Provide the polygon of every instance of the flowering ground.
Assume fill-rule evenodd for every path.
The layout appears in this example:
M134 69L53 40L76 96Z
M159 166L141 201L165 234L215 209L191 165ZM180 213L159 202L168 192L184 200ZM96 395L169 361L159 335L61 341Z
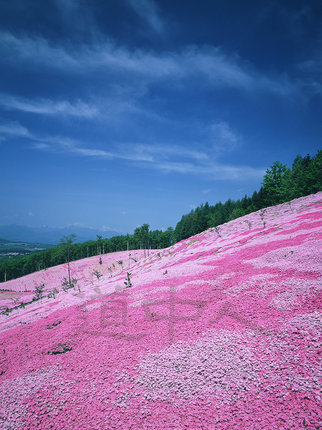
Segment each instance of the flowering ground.
M134 251L104 255L100 265L98 256L72 263L72 276L78 279L77 288L62 291L61 282L67 271L66 264L1 284L0 298L9 308L14 306L12 297L28 302L38 284L45 283L44 297L0 317L0 429L292 429L319 429L321 414L320 384L321 380L320 342L321 330L321 202L322 192L248 215L180 242L165 250ZM130 272L131 288L126 288L127 272ZM55 287L58 291L54 297L49 294ZM102 276L96 277L97 270Z

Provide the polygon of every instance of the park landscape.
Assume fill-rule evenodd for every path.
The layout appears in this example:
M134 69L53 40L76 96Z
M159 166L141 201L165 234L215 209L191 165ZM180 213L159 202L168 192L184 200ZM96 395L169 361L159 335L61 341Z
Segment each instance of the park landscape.
M0 428L5 429L194 429L319 429L321 417L320 381L321 377L320 337L321 333L321 192L260 210L207 230L164 249L125 251L87 258L69 263L72 282L68 289L62 286L62 280L68 276L67 263L2 283L0 298L3 311L0 316Z

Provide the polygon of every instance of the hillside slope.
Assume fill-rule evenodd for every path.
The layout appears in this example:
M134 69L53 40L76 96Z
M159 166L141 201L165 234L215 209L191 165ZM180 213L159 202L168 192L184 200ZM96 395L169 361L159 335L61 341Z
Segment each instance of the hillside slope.
M101 266L96 257L75 262L71 268L80 288L59 292L55 297L42 299L0 317L0 396L3 400L0 411L0 427L4 429L226 429L319 428L320 391L319 386L321 319L321 203L322 192L248 215L207 231L162 250L153 250L146 258L140 250L130 260L127 252L104 256ZM0 285L23 300L24 294L31 294L35 285L43 281L46 285L46 293L55 287L61 290L61 278L66 275L66 266L57 267ZM131 288L125 288L126 272L130 272ZM93 275L94 268L104 275L99 279Z

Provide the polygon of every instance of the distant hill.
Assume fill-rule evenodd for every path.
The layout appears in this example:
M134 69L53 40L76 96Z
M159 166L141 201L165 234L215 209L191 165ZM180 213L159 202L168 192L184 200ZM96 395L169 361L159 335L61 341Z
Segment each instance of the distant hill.
M16 256L23 255L27 255L36 252L42 251L50 248L54 245L38 243L20 242L12 241L0 238L0 259L10 258Z
M55 245L59 243L61 238L65 235L76 234L76 241L78 243L90 240L96 240L96 236L100 235L107 239L121 233L114 231L105 231L98 229L85 228L76 226L71 226L63 228L41 227L31 227L13 224L9 225L0 225L0 237L9 241L35 243L50 244Z
M50 244L33 243L22 241L11 241L6 239L0 238L0 250L3 249L5 249L13 247L34 247L38 246L42 248L48 248L53 246Z

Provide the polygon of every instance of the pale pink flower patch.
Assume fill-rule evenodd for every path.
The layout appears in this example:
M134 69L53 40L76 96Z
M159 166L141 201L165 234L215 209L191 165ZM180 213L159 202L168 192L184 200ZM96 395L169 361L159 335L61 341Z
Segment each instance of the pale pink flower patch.
M319 428L321 397L320 398L321 276L321 193L250 214L180 242L165 250L135 251L109 254L90 258L71 263L72 275L78 279L77 287L63 292L61 284L67 270L66 265L57 266L1 285L12 295L18 294L20 301L32 297L36 284L45 283L44 298L0 316L0 428L7 429L193 429L260 429ZM1 291L3 303L10 307L12 300ZM131 273L131 288L126 286L127 271ZM55 297L47 297L54 288L59 290ZM97 278L95 270L103 275Z

